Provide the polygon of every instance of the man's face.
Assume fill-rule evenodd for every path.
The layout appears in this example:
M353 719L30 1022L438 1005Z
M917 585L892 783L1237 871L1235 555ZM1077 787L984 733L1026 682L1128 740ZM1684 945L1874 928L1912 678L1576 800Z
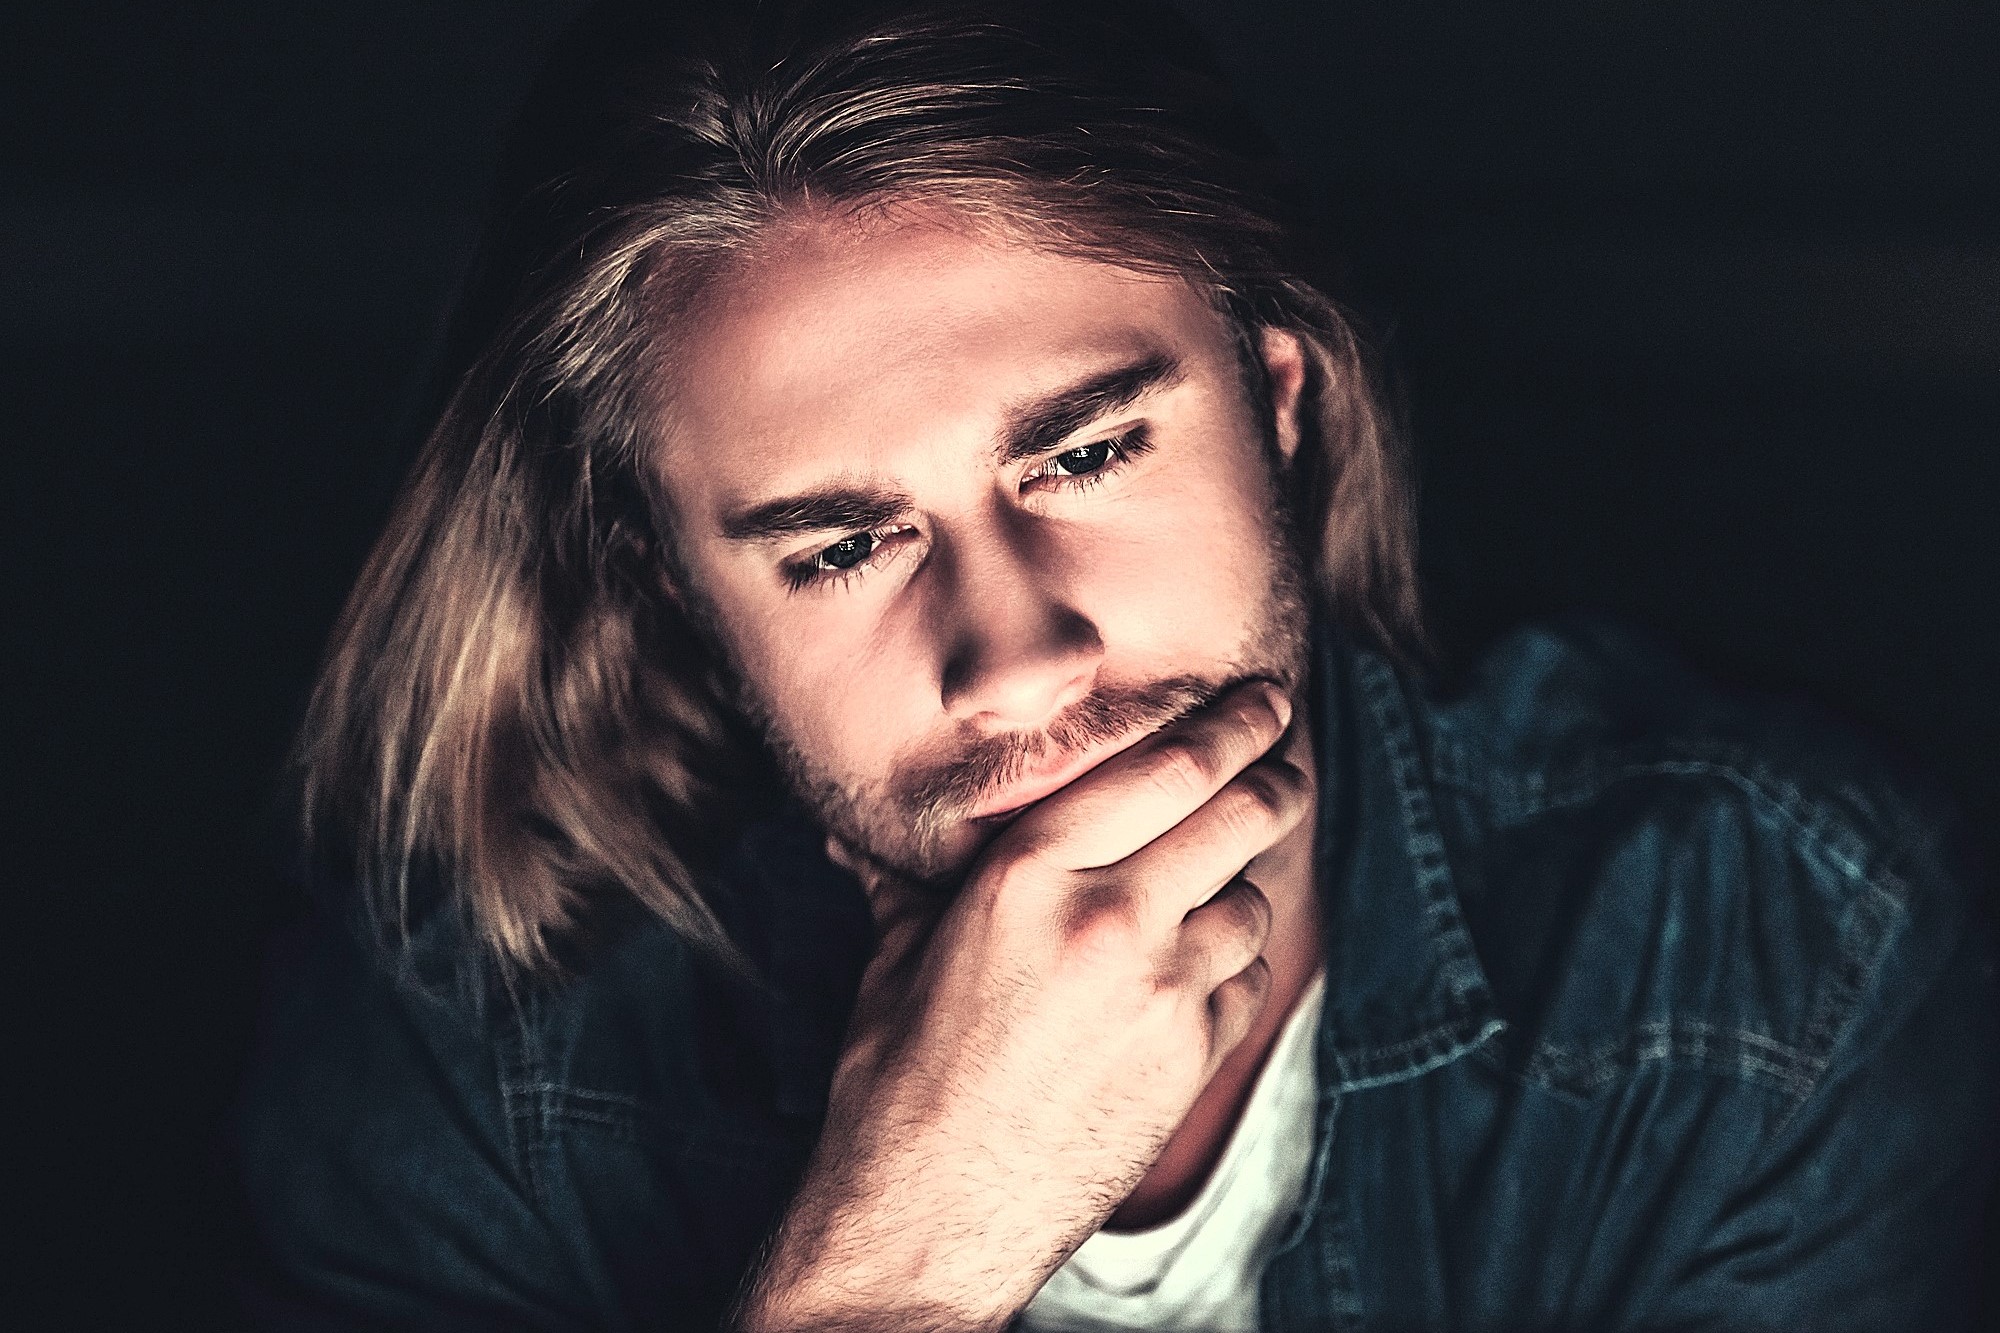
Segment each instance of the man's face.
M812 222L767 245L711 286L680 345L659 461L686 602L705 623L794 786L830 833L916 881L946 888L1019 809L1242 680L1262 676L1293 688L1305 669L1305 577L1279 517L1270 440L1287 456L1297 440L1298 344L1279 334L1263 336L1274 420L1254 409L1234 329L1190 285L1015 243L932 218Z

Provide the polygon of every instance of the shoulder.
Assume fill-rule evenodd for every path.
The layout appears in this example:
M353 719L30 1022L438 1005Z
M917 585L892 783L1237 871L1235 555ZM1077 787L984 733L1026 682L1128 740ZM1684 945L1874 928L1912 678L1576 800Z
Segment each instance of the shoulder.
M266 996L258 1041L232 1121L235 1163L256 1244L252 1297L266 1318L282 1323L303 1309L337 1309L350 1320L385 1324L437 1314L440 1327L453 1327L447 1311L509 1308L515 1284L545 1310L574 1300L572 1273L550 1242L518 1144L505 1086L518 1041L494 1039L515 1030L460 995L426 986L322 916L288 929L268 950Z
M440 917L400 956L373 950L324 917L305 923L274 949L259 1046L240 1096L233 1134L237 1168L272 1288L386 1320L391 1312L486 1308L501 1323L555 1310L650 1310L669 1297L687 1310L719 1308L811 1144L811 1122L773 1105L784 1003L706 960L658 920L635 908L565 979L509 985L457 985L447 962L473 951ZM347 1274L380 1275L357 1287Z
M1418 694L1413 716L1452 850L1464 909L1523 1071L1544 1084L1586 1094L1653 1064L1696 1068L1764 1086L1794 1105L1900 1023L1974 927L1972 896L1945 803L1877 749L1802 703L1721 688L1640 635L1602 622L1580 621L1519 630L1490 649L1450 694Z
M687 948L664 931L622 943L600 967L560 983L494 979L476 945L439 919L428 923L405 947L369 942L323 910L279 932L268 947L259 1036L238 1106L238 1146L252 1186L288 1192L327 1172L360 1189L403 1189L430 1178L460 1189L464 1180L446 1180L440 1169L465 1167L529 1198L535 1191L534 1142L600 1099L599 1122L608 1106L634 1107L649 1067L630 1055L647 1049L657 1064L688 1044L659 1037L688 1027L693 970ZM636 997L630 976L644 969L646 995Z
M844 966L855 972L853 924L828 879L838 875L816 852L818 841L788 813L752 823L707 878L703 891L751 962L744 973L689 943L634 898L609 892L592 908L591 929L563 944L556 968L546 973L501 975L484 945L442 892L429 893L420 925L406 941L373 941L339 888L315 884L318 910L274 939L267 962L262 1036L249 1085L251 1109L286 1101L294 1083L334 1077L369 1094L352 1109L359 1114L411 1099L439 1099L523 1123L507 1133L521 1149L568 1126L625 1138L668 1138L685 1145L735 1127L754 1137L773 1100L774 1038L802 1025L839 1033Z

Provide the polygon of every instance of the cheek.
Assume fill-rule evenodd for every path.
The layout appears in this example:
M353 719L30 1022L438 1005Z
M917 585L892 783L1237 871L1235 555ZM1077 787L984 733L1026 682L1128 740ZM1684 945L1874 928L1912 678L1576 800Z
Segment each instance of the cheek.
M887 773L903 738L921 734L931 718L915 710L927 696L935 704L935 688L926 696L918 658L907 644L888 643L880 633L845 637L822 625L809 634L781 613L772 613L739 626L741 669L750 677L773 722L787 740L825 772L851 782Z
M1126 521L1106 525L1091 543L1092 603L1122 627L1121 638L1167 653L1176 648L1227 647L1230 627L1250 623L1269 592L1272 576L1268 534L1275 520L1268 495L1254 470L1245 476L1242 468L1193 469L1136 496Z

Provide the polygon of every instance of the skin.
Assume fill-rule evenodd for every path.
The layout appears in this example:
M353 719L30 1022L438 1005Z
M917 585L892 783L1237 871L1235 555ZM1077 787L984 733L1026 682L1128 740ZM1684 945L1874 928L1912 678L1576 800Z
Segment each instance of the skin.
M880 938L832 1093L827 1130L742 1314L743 1327L1000 1328L1072 1249L1100 1226L1150 1226L1182 1207L1212 1168L1278 1028L1321 957L1311 867L1309 719L1297 715L1305 661L1304 579L1276 506L1275 472L1296 451L1303 356L1293 338L1267 329L1255 341L1269 404L1249 392L1235 328L1189 283L1041 250L940 212L801 217L715 283L676 350L655 477L676 537L674 595L706 630L795 785L870 895ZM833 485L895 493L898 502L863 521L750 540L733 520L773 501ZM1033 458L995 457L1031 409L1087 381L1151 365L1143 392L1066 420Z

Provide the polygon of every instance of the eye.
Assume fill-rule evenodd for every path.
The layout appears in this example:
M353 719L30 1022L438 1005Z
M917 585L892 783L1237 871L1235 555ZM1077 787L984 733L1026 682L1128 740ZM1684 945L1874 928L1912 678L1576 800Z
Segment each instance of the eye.
M1110 441L1100 441L1095 443L1069 450L1057 455L1050 461L1068 475L1080 475L1097 472L1112 457Z
M884 553L901 544L899 538L915 531L904 524L886 527L850 534L814 552L795 564L784 567L783 573L792 589L797 590L829 581L846 581L885 559Z
M1132 461L1150 451L1152 446L1144 426L1136 426L1122 434L1065 450L1050 456L1027 476L1024 481L1050 480L1060 487L1083 490L1100 483Z
M834 569L847 569L859 564L872 553L878 542L877 534L870 532L851 535L818 552L818 559L825 565Z

